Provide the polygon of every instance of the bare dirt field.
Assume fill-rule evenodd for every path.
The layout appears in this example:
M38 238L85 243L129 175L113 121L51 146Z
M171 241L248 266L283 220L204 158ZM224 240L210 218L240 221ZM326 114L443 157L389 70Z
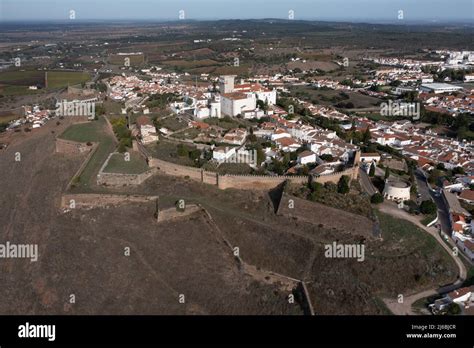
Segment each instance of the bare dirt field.
M79 209L63 214L58 207L61 194L83 157L54 154L54 131L59 134L61 129L51 122L47 126L27 135L19 134L7 150L0 154L1 199L0 219L3 223L0 233L0 242L39 244L39 259L36 263L23 259L0 259L2 289L0 299L0 312L7 314L258 314L303 314L298 304L289 304L287 300L289 293L278 286L256 281L240 270L232 254L214 234L211 226L203 215L192 216L188 219L157 224L153 217L155 203L143 203L86 210ZM13 162L16 151L22 154L21 162ZM185 304L178 302L181 294L185 295ZM75 295L75 303L70 303L70 295ZM125 255L126 247L130 248L130 256Z

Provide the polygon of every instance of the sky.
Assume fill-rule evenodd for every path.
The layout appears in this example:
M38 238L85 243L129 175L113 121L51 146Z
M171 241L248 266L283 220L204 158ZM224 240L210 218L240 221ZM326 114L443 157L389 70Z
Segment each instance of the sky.
M308 20L377 22L386 21L398 21L399 11L403 11L403 20L410 21L454 22L474 22L474 0L0 0L0 21L34 20L70 20L70 11L74 11L76 20L177 20L182 9L185 19L215 19L288 18L291 10L295 19Z

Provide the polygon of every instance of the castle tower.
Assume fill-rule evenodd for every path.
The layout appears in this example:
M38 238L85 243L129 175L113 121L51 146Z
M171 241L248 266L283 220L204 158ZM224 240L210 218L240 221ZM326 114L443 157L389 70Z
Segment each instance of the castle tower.
M360 149L356 151L354 159L354 165L352 169L352 179L354 180L358 180L359 176L359 168L361 153Z
M361 153L360 149L356 151L354 161L354 166L358 166L360 162Z
M234 90L234 83L236 75L224 75L219 78L219 85L220 93L223 94L228 93L232 93Z

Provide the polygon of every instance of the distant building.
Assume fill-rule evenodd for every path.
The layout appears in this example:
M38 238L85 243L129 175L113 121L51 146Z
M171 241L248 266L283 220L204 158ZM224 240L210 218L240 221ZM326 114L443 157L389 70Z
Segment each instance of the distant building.
M425 92L438 94L443 93L448 93L457 92L463 90L463 87L451 85L446 83L430 83L426 84L422 84L420 88L421 88L421 91Z

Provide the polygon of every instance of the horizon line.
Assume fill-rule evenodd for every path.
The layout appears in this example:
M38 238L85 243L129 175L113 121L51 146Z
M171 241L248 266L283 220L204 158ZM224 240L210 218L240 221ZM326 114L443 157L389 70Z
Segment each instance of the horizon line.
M272 21L272 20L284 22L310 22L333 23L375 24L392 24L403 25L408 23L438 24L470 24L470 26L474 26L471 18L447 19L405 19L401 20L380 18L381 19L360 18L362 19L326 18L309 18L293 19L273 17L239 18L188 18L184 19L174 18L98 18L64 19L55 18L43 19L34 19L30 18L20 19L2 19L0 16L0 24L5 23L65 23L72 24L75 22L89 23L108 22L155 22L159 23L174 22L204 22L211 21L215 22L220 21Z

